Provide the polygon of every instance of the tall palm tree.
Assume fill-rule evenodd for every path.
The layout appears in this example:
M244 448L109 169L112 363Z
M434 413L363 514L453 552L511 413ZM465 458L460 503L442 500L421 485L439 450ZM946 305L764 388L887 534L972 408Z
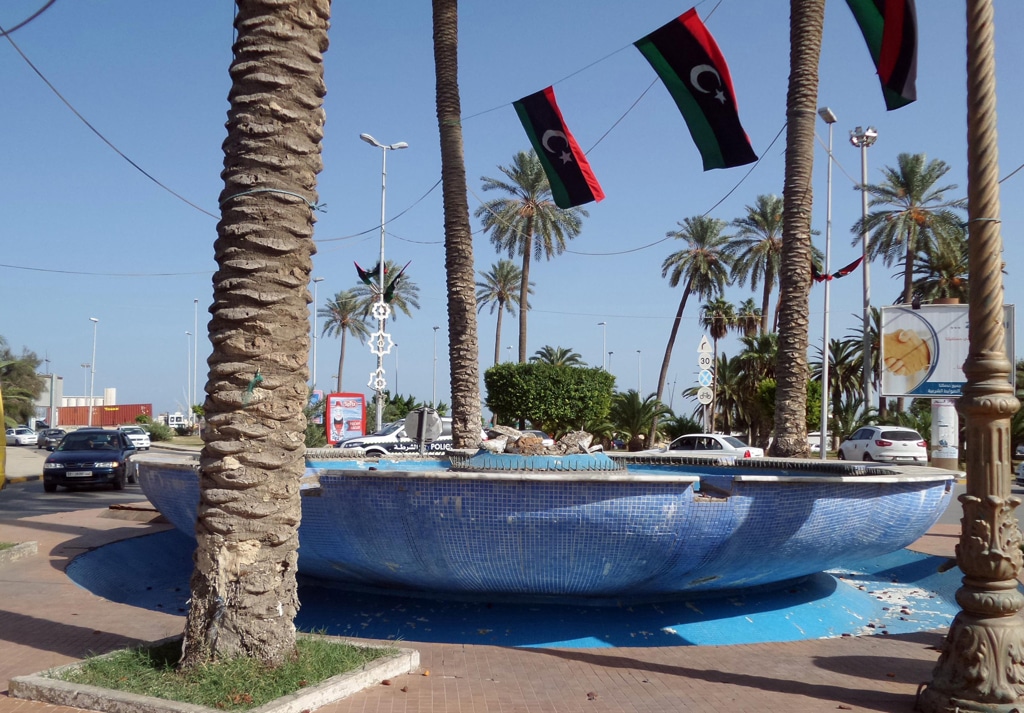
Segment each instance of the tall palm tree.
M962 227L945 235L940 235L928 249L919 255L919 259L915 262L913 270L914 275L913 292L928 303L939 299L956 299L965 304L969 298L968 280L967 243L966 232Z
M937 187L936 183L947 174L951 167L936 158L928 162L925 154L900 153L897 157L897 168L887 166L882 169L884 180L879 184L869 184L864 188L871 195L869 206L878 208L856 222L852 229L858 237L853 240L853 245L859 244L863 232L869 232L868 254L871 259L881 256L888 267L902 261L904 272L903 303L910 304L913 297L913 280L915 257L918 253L927 252L937 240L963 231L960 212L965 204L965 199L949 200L945 194L958 188L953 184Z
M304 471L304 408L308 401L309 310L314 217L324 121L323 51L328 47L330 0L296 0L286 3L237 0L225 152L215 254L217 262L209 334L213 347L206 386L204 444L201 456L195 554L181 665L192 669L212 660L248 656L274 668L295 654L297 531L302 511L298 483Z
M735 308L730 302L721 297L717 297L705 303L702 307L699 321L702 327L708 330L711 335L713 343L713 365L718 366L718 342L736 324ZM717 401L717 375L713 385L713 395L710 407L712 430L714 429Z
M783 199L774 195L758 195L754 206L746 206L746 215L733 221L732 225L739 230L730 243L736 256L732 269L732 279L742 287L749 277L751 290L757 290L760 283L762 289L761 306L761 332L769 331L770 298L778 281L782 253Z
M476 298L479 311L489 304L491 314L497 313L495 340L494 365L500 363L500 350L503 313L507 311L513 317L520 306L521 270L512 261L503 259L492 265L489 273L479 272L483 280L476 282ZM528 294L532 294L532 282L528 286Z
M435 69L435 98L439 132L445 232L445 262L447 297L453 444L455 448L470 448L477 444L482 420L479 369L479 351L476 300L474 290L475 272L463 144L461 101L458 82L458 0L432 0L432 20Z
M570 349L559 347L553 347L547 345L536 352L534 356L530 357L530 361L557 366L570 366L577 367L586 366L580 354Z
M858 395L862 392L863 382L862 376L863 366L861 357L862 343L849 338L845 339L829 339L829 377L828 392L830 412L834 412L844 404L855 400L862 402ZM816 358L810 365L811 378L820 382L822 375L822 348L815 346ZM826 424L829 434L834 442L838 434Z
M736 328L739 333L745 336L751 336L757 332L759 327L762 323L762 310L758 307L752 298L748 298L739 304L736 310Z
M577 207L566 209L558 208L553 201L549 182L539 159L534 151L516 153L510 166L498 166L507 179L483 177L483 191L498 190L509 195L489 201L476 209L475 216L481 218L485 231L490 233L490 240L498 252L507 252L509 259L519 254L522 258L522 272L520 292L520 305L528 305L531 259L551 258L564 252L567 241L577 237L581 230L583 218L589 215L584 209ZM519 310L519 363L527 362L527 308Z
M662 364L655 396L660 401L663 394L673 348L687 300L691 293L696 295L698 299L706 300L723 292L727 281L733 258L729 246L729 237L721 233L726 225L723 221L705 216L684 218L679 230L668 232L666 236L685 241L686 247L669 255L662 263L662 277L669 276L669 285L675 289L682 281L684 288L671 329ZM649 436L652 441L657 423L655 419Z
M363 343L370 333L360 301L353 290L344 290L339 292L322 307L317 310L318 317L325 319L321 336L341 336L336 387L337 392L343 391L343 374L347 337L349 333Z
M783 203L783 242L779 276L779 359L786 367L778 372L774 419L775 437L771 448L773 455L790 456L806 454L809 450L806 435L806 411L808 372L807 359L809 318L808 304L812 256L811 233L813 160L819 75L818 70L823 30L825 0L790 0L790 69L786 108L787 134Z
M391 318L397 320L399 310L411 318L411 308L419 309L419 287L410 277L408 269L398 277L402 269L401 265L390 260L385 260L385 300L390 299L391 311ZM373 270L369 275L370 284L359 283L351 291L358 301L359 307L364 317L369 317L378 301L380 290L379 280L380 276L379 270Z

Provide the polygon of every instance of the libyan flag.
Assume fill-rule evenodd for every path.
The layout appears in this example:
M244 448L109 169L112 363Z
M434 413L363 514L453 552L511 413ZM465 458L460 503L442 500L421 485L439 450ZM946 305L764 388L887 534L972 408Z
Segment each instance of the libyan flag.
M891 111L904 106L916 100L917 46L917 26L914 0L846 0L864 36L879 76L887 109Z
M513 105L548 177L555 203L560 208L565 209L591 202L602 200L605 196L583 152L568 128L557 105L553 88L549 87L516 101Z
M752 163L758 159L739 120L735 94L727 64L717 44L700 19L694 8L634 43L662 80L683 116L703 159L704 170L733 167Z

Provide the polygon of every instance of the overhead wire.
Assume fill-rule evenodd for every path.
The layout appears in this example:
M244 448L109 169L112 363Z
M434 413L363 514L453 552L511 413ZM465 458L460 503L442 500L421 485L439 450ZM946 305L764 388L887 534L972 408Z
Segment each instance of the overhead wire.
M49 0L34 13L26 19L12 27L6 30L0 27L0 37L6 37L26 26L43 14L47 10L53 5L55 4L56 0Z

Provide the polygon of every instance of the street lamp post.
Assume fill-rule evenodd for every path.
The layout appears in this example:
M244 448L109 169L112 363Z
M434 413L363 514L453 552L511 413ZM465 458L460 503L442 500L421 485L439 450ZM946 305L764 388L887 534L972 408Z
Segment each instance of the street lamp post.
M868 253L868 234L866 223L868 212L867 171L867 148L874 144L878 135L874 127L869 127L865 130L858 126L850 134L851 144L861 150L862 237L863 262L861 266L863 274L863 310L862 323L863 335L862 339L863 407L866 411L870 404L872 373L871 369L870 314L870 279Z
M607 363L604 357L606 353L606 349L607 345L606 340L606 321L598 322L598 326L602 326L603 339L602 344L602 368L607 370Z
M192 386L192 357L193 357L192 342L193 332L186 331L185 333L187 338L186 347L187 345L186 358L187 373L186 388L186 398L191 401L191 395L189 392Z
M371 352L377 355L377 369L371 376L369 384L376 391L376 430L382 430L383 395L386 384L383 362L384 355L390 352L390 335L385 333L386 320L390 314L390 307L385 301L384 295L386 286L385 279L386 175L386 159L388 151L408 148L407 142L399 142L392 144L382 144L369 134L364 133L359 136L363 141L382 150L382 186L381 209L380 244L378 284L378 298L373 310L379 326L378 331L370 341Z
M199 301L196 297L194 300L194 320L192 362L192 392L191 397L192 405L198 404L198 389L197 385L198 375L198 307Z
M433 326L433 365L432 388L432 394L431 407L436 409L436 382L437 360L437 333L439 329L439 326Z
M643 398L642 395L642 384L641 361L641 350L636 350L637 356L638 380L638 395L642 401Z
M80 365L83 369L83 397L87 393L88 385L88 374L91 367L91 363L83 363Z
M608 370L610 370L611 366L612 357L614 353L613 351L609 351L607 353L608 359L607 366Z
M313 322L312 345L312 357L311 384L312 389L316 389L317 356L318 334L317 335L318 319L318 305L317 288L319 283L325 279L321 277L316 277L312 279L313 285L313 294L314 298L313 303L314 307L312 311Z
M829 332L830 306L830 250L832 219L832 183L833 125L838 119L829 107L821 107L818 113L828 126L828 154L827 177L826 221L824 267L824 306L822 368L821 373L822 395L819 456L824 461L827 457L827 439L829 404L829 367L830 355Z
M91 317L89 318L93 325L92 359L90 365L90 370L91 376L90 381L89 394L88 426L92 426L93 405L93 401L95 374L95 364L96 350L98 318Z

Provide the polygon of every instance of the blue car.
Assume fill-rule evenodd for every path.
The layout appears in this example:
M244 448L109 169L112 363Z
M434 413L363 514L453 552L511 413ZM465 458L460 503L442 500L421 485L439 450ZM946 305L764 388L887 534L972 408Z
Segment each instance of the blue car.
M43 491L50 493L56 492L58 486L73 487L81 485L109 484L116 490L123 490L130 479L134 480L134 466L129 460L137 451L127 434L119 431L102 429L82 429L67 433L56 448L47 458L43 466Z

